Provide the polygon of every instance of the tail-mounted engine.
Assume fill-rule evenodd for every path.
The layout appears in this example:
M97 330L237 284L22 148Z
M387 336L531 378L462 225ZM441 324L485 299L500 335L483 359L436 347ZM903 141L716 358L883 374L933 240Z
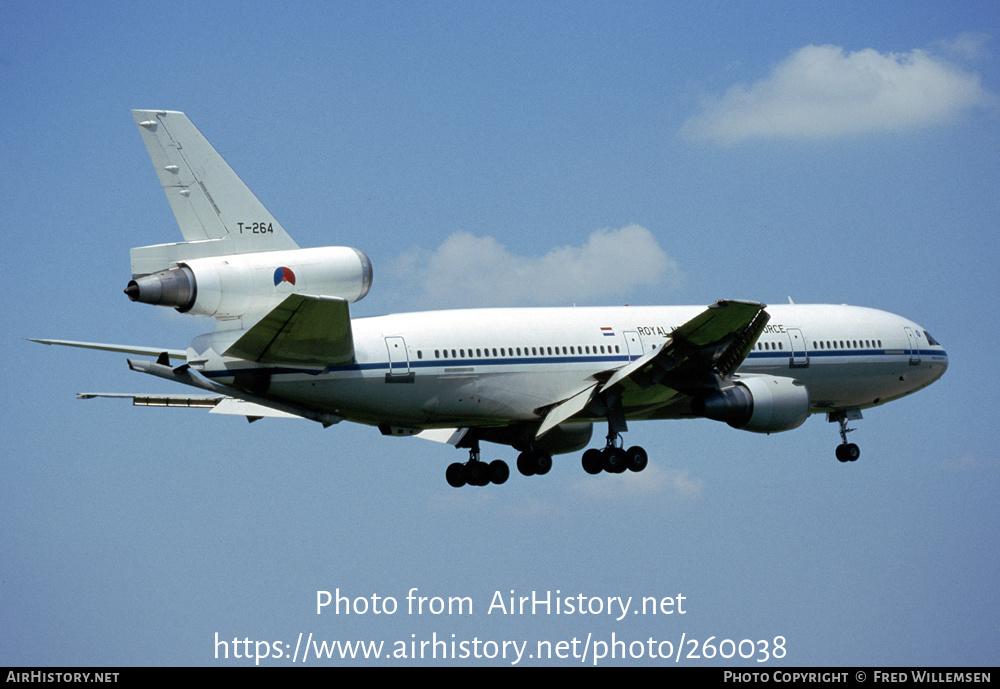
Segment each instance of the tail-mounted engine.
M727 423L734 428L761 433L769 433L790 430L802 425L808 416L810 408L810 397L806 387L790 378L763 376L754 376L741 379L733 385L706 397L695 398L692 405L695 415Z
M176 308L179 312L219 318L237 317L252 312L266 312L275 307L291 293L342 298L350 302L358 301L368 293L372 282L372 263L362 251L348 247L325 247L320 248L225 255L178 261L175 267L134 278L124 290L129 300Z

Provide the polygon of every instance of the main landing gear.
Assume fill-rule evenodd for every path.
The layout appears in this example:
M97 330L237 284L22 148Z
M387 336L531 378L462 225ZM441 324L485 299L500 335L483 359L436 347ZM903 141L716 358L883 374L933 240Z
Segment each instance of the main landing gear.
M602 450L592 448L584 452L582 459L583 468L589 474L595 475L603 471L613 474L623 473L627 470L639 472L646 468L648 461L648 456L645 450L639 446L634 446L626 450L622 446L621 436L617 432L609 431L606 447Z
M608 432L606 438L606 447L602 450L592 448L584 452L582 459L583 468L589 474L595 475L603 471L613 474L620 474L628 470L639 472L645 469L648 463L648 457L646 452L640 445L624 450L621 433L627 431L627 426L620 399L608 408L607 418L608 422Z
M506 462L498 459L488 463L481 461L477 442L477 446L470 450L470 459L465 463L453 463L446 469L446 481L453 487L461 487L465 485L484 486L490 483L499 484L505 483L509 477L510 470ZM545 475L552 468L552 457L546 452L529 450L521 453L517 461L517 467L522 476Z
M862 418L859 410L849 410L829 414L828 419L831 423L835 421L839 423L842 442L836 449L836 456L839 461L843 463L856 461L860 456L860 450L857 444L847 442L847 433L854 431L855 429L846 427L848 420L858 420Z
M446 471L446 479L449 485L458 488L467 484L474 486L487 486L490 482L498 485L505 483L509 477L510 471L506 462L498 459L488 463L480 461L480 451L477 439L470 450L469 460L465 464L457 462L449 465Z
M552 459L551 455L543 451L537 450L527 450L519 454L517 461L517 469L523 476L543 475L547 474L552 466Z
M648 457L644 448L637 446L623 449L621 433L627 430L623 415L612 412L608 417L609 425L606 446L603 450L592 448L583 453L582 462L584 470L591 475L605 471L612 474L620 474L626 471L639 472L644 470L648 464ZM484 486L490 483L503 484L508 480L510 473L507 463L501 460L486 463L480 460L479 437L473 437L465 447L469 447L469 460L465 463L456 462L447 467L446 476L447 484L457 488L467 485ZM525 476L543 475L549 472L553 464L551 455L547 451L530 448L519 453L516 465L519 472Z
M481 461L478 440L474 440L470 452L470 457L467 463L453 463L446 469L446 481L453 487L461 487L466 485L483 486L493 483L498 485L506 482L510 475L510 470L506 462L498 459L488 463ZM518 471L524 476L543 475L549 472L552 466L552 456L541 450L528 450L520 453L517 462Z

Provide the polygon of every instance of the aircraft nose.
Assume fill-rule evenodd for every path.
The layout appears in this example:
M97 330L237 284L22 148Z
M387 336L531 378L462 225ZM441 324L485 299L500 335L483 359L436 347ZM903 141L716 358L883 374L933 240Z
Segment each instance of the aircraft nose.
M933 380L939 379L947 370L949 363L949 359L945 350L941 347L940 351L936 352L930 357L931 367L933 371Z
M937 366L937 377L940 378L944 374L948 367L949 363L947 354L942 351L939 359L935 358L935 362Z

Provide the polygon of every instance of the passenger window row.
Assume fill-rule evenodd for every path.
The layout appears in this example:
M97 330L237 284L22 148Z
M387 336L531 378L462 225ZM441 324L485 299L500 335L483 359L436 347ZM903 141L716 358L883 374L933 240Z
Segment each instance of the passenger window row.
M511 356L553 356L603 354L620 354L620 345L585 345L583 346L569 346L521 347L436 349L434 351L434 359L494 358L499 358ZM417 359L423 359L422 350L417 350Z
M882 344L881 340L841 340L827 341L813 341L813 350L859 349L869 349L874 347L881 348ZM783 342L756 342L755 349L759 351L771 351L784 350Z
M833 341L813 341L813 348L818 350L845 349L869 349L875 347L882 348L882 340L851 340L841 341L835 340Z

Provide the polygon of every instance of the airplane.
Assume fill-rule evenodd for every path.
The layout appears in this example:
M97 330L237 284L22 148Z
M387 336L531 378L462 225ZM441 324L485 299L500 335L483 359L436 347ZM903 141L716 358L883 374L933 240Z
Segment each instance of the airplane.
M124 291L130 300L215 319L215 331L196 337L186 349L41 339L32 341L153 357L127 360L130 369L200 389L202 394L79 393L80 398L113 397L131 398L134 405L202 408L255 420L265 417L304 418L329 426L344 421L376 426L384 435L425 438L468 450L468 461L450 463L444 475L451 486L503 484L511 473L505 460L482 461L480 442L503 444L519 452L515 466L523 476L547 474L553 455L580 451L590 444L595 423L607 423L605 443L582 452L582 465L587 474L640 472L648 465L648 455L641 446L625 447L622 437L631 421L706 417L745 431L768 434L796 429L812 414L825 413L841 430L836 459L846 463L859 459L860 448L847 440L848 422L862 419L862 411L912 394L942 377L949 363L944 347L916 322L881 310L845 305L768 305L748 300L721 300L708 306L648 306L460 309L352 318L349 307L370 292L373 276L371 261L362 251L348 247L300 248L183 112L134 109L133 116L185 241L131 249L131 278Z

